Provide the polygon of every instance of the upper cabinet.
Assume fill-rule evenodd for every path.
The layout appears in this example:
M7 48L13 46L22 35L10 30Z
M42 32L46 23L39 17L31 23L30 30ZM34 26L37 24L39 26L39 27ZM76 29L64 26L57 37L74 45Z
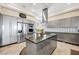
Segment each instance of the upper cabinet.
M73 27L79 27L79 16L75 16L77 17L72 17L71 19L71 23Z
M72 17L61 19L48 22L48 27L53 28L75 28L79 27L79 16L74 16L76 17Z

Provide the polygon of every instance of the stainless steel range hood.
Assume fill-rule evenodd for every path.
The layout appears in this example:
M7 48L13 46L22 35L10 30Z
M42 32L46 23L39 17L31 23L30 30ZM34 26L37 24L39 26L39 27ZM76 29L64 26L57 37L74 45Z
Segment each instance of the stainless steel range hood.
M42 23L47 23L48 21L48 8L44 8L42 12Z

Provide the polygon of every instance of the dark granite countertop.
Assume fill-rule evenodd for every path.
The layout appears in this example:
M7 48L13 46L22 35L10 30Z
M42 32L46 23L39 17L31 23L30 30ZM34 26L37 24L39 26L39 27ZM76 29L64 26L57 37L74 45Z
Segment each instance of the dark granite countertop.
M46 40L51 37L56 36L56 34L55 33L47 34L43 34L43 36L37 36L37 34L35 33L33 34L31 34L27 35L26 40L29 40L34 43L38 43L43 41Z

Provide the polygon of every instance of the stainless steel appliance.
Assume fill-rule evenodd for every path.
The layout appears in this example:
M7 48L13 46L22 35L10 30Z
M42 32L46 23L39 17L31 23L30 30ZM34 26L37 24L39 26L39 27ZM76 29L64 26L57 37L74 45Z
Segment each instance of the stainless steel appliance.
M33 33L34 32L33 25L34 24L28 24L28 33Z
M18 43L21 42L25 41L25 40L27 33L27 29L28 31L27 26L28 24L22 22L18 22L17 24L18 28L18 36L17 40L18 38Z
M28 24L27 23L23 23L23 38L25 39L27 35L28 29Z
M17 25L18 32L17 35L18 35L17 38L18 42L21 42L23 39L23 34L22 30L23 32L22 27L22 22L18 22Z

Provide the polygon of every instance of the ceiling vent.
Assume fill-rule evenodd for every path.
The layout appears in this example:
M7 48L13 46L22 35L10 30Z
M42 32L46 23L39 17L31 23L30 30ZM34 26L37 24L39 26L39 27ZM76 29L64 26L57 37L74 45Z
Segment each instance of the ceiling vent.
M19 16L19 17L24 18L26 18L26 15L24 13L20 13Z

